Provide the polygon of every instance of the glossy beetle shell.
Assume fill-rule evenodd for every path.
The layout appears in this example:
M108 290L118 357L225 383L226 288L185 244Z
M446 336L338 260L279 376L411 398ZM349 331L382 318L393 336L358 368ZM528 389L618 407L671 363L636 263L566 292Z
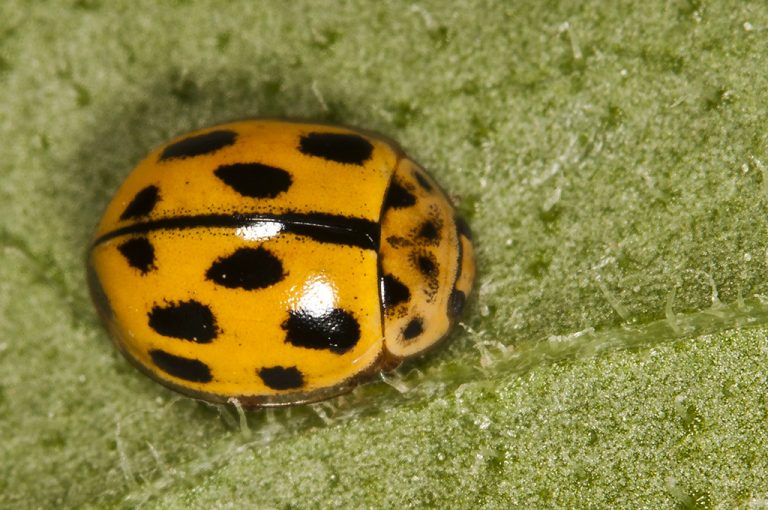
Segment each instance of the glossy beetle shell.
M282 405L315 401L346 391L362 380L426 350L446 335L461 311L475 279L473 247L469 231L437 183L393 143L373 133L335 126L271 120L250 120L217 126L186 134L153 151L130 174L112 199L99 225L89 254L89 277L93 298L118 348L145 373L174 390L209 401L239 400L244 406Z

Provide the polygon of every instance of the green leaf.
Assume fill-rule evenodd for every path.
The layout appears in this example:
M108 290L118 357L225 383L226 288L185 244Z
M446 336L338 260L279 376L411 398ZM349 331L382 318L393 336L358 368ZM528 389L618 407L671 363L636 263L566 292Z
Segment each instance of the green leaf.
M764 506L768 484L767 369L768 275L768 138L765 124L768 6L756 1L545 2L530 0L418 1L169 2L5 0L0 18L0 334L0 505L6 508L727 508ZM175 395L139 374L114 350L89 301L83 261L92 230L115 188L144 154L173 135L215 123L250 116L284 116L341 122L383 132L397 140L449 190L471 222L478 246L479 282L462 323L443 348L345 396L312 406L238 414L236 408L207 405Z

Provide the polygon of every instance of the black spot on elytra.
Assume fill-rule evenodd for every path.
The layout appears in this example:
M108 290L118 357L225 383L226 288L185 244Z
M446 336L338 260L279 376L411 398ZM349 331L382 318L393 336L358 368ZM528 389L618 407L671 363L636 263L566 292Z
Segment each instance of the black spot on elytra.
M165 336L187 340L199 343L209 343L218 335L218 329L214 315L209 307L194 300L171 303L164 306L155 305L149 313L149 326L158 333Z
M229 165L224 165L217 168L214 173L225 183L243 196L255 198L273 198L288 189L292 183L292 179L289 173L282 169L258 163L238 163Z
M416 259L416 263L419 270L423 275L429 278L433 279L437 277L439 273L439 267L436 261L434 256L431 254L419 254Z
M462 235L471 241L472 239L472 234L468 224L462 217L456 215L455 221L458 233Z
M206 272L206 278L220 285L230 288L241 288L247 290L266 288L282 280L285 276L281 261L269 251L261 247L255 248L240 248L230 255L216 260Z
M416 337L423 333L423 318L417 317L411 320L402 331L404 340L411 340Z
M373 151L373 145L366 139L358 135L350 134L313 132L301 137L299 146L299 150L306 155L319 157L328 160L343 163L361 165L370 158Z
M417 171L413 174L418 183L425 191L430 192L433 190L433 186L422 173Z
M315 349L327 349L337 354L342 354L353 348L357 343L360 337L360 325L351 313L341 309L335 308L327 313L317 316L305 310L290 310L288 319L282 323L282 327L286 332L286 341L294 346Z
M383 286L383 301L385 310L391 309L399 304L407 302L410 298L410 292L407 286L405 285L393 275L387 274L382 278Z
M150 241L144 237L139 237L128 240L122 243L117 247L119 251L126 259L131 267L138 269L143 275L155 268L154 264L155 258L154 248Z
M144 188L136 194L121 215L119 219L123 220L145 216L146 216L153 210L159 198L159 190L155 185L151 185Z
M273 367L265 367L258 370L258 374L266 386L272 389L281 390L301 388L304 384L303 374L294 366L290 367L275 366Z
M440 241L440 226L431 220L426 220L419 228L417 233L417 237L430 243L434 243Z
M159 160L162 161L173 159L193 157L212 153L235 143L237 137L237 133L229 130L218 130L207 133L186 138L167 146L160 155Z
M453 318L459 316L463 310L466 302L466 296L464 292L457 289L453 289L448 301L448 315Z
M212 377L210 369L206 364L198 360L174 355L161 350L151 350L149 354L156 366L167 373L178 378L193 382L206 383L211 381Z
M384 203L384 209L395 208L403 208L413 206L416 202L416 197L399 183L394 181L390 184Z

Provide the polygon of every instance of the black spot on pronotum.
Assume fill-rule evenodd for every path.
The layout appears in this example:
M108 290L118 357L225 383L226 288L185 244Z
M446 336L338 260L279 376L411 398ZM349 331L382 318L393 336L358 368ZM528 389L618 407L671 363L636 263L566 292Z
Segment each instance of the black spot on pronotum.
M466 302L466 296L464 292L457 289L453 289L448 301L448 315L453 318L459 316L463 310Z
M226 130L218 130L203 134L185 138L166 147L161 154L159 158L160 161L182 158L188 158L213 153L225 147L235 143L237 136L237 132Z
M418 183L424 190L428 192L432 191L433 187L432 185L427 179L421 172L415 172L414 175Z
M412 206L416 203L416 199L414 195L398 183L393 181L390 185L384 202L384 209L395 208L403 208Z
M285 276L281 261L267 249L261 247L253 248L244 247L238 249L230 255L217 259L206 272L206 278L220 285L230 288L241 288L247 290L266 288L282 280Z
M416 259L418 270L425 276L431 278L437 278L439 271L438 265L434 257L430 254L421 254Z
M406 238L399 236L393 236L395 235L386 237L387 243L394 248L408 247L413 245L412 241Z
M411 340L423 333L423 318L417 317L411 320L402 331L404 340Z
M301 137L299 149L303 154L341 163L361 165L370 158L373 151L373 145L363 137L353 134L312 132Z
M121 215L119 219L123 220L145 216L146 216L153 210L159 198L159 189L155 185L151 185L144 188L136 194Z
M472 241L472 234L468 224L462 217L456 215L455 221L458 233L463 236Z
M225 183L243 196L255 198L273 198L288 189L292 182L291 176L286 170L258 163L238 163L220 166L213 173Z
M402 282L392 275L387 274L382 278L383 300L385 310L390 309L402 303L407 302L410 298L410 292L407 286L402 283Z
M303 374L294 366L290 367L275 366L273 367L265 367L258 370L258 374L266 386L272 389L279 390L283 390L301 388L304 384Z
M154 265L155 258L154 247L148 239L144 237L138 237L126 241L117 246L118 250L126 259L129 265L137 269L143 274L145 274L156 267Z
M171 354L162 350L152 350L149 353L152 360L158 368L171 375L178 378L193 382L206 383L211 381L212 377L210 369L206 364L196 359L187 358Z
M282 327L286 332L286 341L294 346L315 349L327 349L337 354L342 354L353 348L357 343L360 337L360 327L354 316L350 312L336 308L320 315L316 315L306 310L290 310L288 319L282 323Z
M160 335L201 343L209 343L218 335L218 329L214 315L209 307L194 300L170 303L163 306L155 305L149 313L149 326Z
M430 220L426 220L419 228L417 235L417 237L432 243L439 241L440 237L440 233L438 225L434 222Z

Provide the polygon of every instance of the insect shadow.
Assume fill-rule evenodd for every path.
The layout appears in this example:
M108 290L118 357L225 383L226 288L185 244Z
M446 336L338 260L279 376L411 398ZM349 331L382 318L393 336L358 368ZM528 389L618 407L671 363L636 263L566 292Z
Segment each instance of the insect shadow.
M153 149L174 136L197 129L229 121L258 117L311 119L322 122L352 124L362 118L375 117L366 106L362 98L355 99L337 89L325 90L321 96L311 77L298 70L276 69L272 65L272 71L257 74L240 70L229 72L205 69L194 71L169 70L162 77L146 84L139 93L132 93L130 97L123 97L118 93L108 102L91 102L81 107L92 108L106 104L94 118L91 129L87 129L73 156L61 166L68 171L68 190L77 190L78 195L71 200L78 205L63 213L72 215L65 224L72 226L66 237L70 245L62 247L72 253L82 253L84 261L94 229L112 195L134 166ZM71 297L79 313L88 300L87 292L77 289ZM257 66L261 69L270 69L269 65ZM95 313L90 317L96 323Z
M83 192L78 201L82 206L73 224L83 228L73 233L73 242L79 242L89 237L112 194L135 165L151 150L174 136L196 129L235 120L257 117L312 119L324 122L347 123L350 112L360 112L363 105L337 99L343 96L332 89L320 97L311 79L300 74L290 77L270 72L267 77L258 78L242 71L210 74L170 70L163 78L148 84L139 98L124 99L118 96L96 119L88 137L79 144L80 148L67 168L71 169L71 177ZM72 247L82 249L82 244Z

